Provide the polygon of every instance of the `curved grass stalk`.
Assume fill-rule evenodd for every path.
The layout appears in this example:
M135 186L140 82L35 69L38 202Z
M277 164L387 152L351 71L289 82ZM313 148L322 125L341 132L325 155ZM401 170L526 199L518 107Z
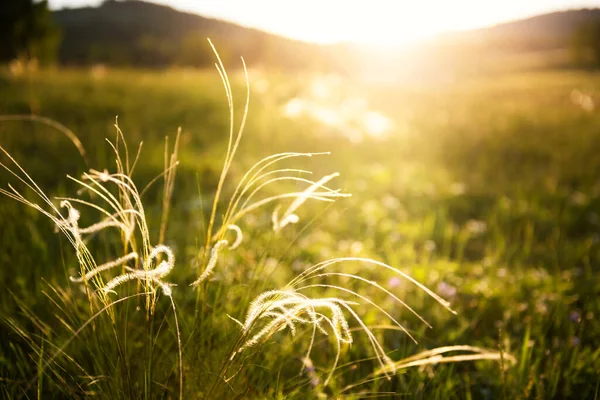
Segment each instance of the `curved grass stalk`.
M234 250L235 249L242 243L243 239L243 233L241 229L236 225L232 224L228 224L230 225L227 225L227 229L232 230L236 233L236 237L234 242L233 243L229 248L230 250Z
M260 175L265 169L274 164L285 159L293 157L311 157L314 155L330 154L328 153L300 153L289 152L285 153L280 153L268 156L255 163L243 176L236 187L228 205L224 220L228 221L235 212L241 199L250 188L259 180L266 176L273 171ZM242 185L248 180L248 181L243 187ZM266 163L265 166L261 164ZM253 171L259 169L255 172Z
M92 176L88 174L84 173L84 179L90 180L98 189L95 188L78 179L68 176L67 177L98 196L107 203L115 211L112 214L105 210L101 207L96 205L92 205L93 203L77 199L72 199L79 203L90 206L98 210L103 210L101 212L109 217L113 217L118 216L121 220L124 227L123 230L126 234L126 238L130 239L135 229L135 218L139 221L145 220L143 213L143 208L139 211L135 209L133 205L129 199L125 200L125 204L124 207L118 199L105 187ZM105 182L109 180L103 176L108 176L107 172L98 173L102 176L101 182ZM132 214L128 216L127 214Z
M164 170L169 171L165 174L165 178L163 192L162 211L160 227L158 239L158 243L163 243L165 238L167 224L170 212L172 195L173 193L178 162L177 161L181 133L181 129L179 126L175 140L174 149L170 157L168 155L168 136L165 137Z
M79 232L84 234L95 233L103 229L110 227L116 227L122 230L126 234L126 238L130 238L133 233L134 227L122 222L118 221L116 217L121 215L130 214L139 214L137 210L129 209L122 210L120 214L115 213L111 214L109 212L93 203L78 198L62 197L56 197L57 200L72 202L88 206L107 216L102 220L85 228L79 228Z
M416 344L418 343L414 337L394 318L387 312L381 307L366 297L361 295L354 291L336 285L320 284L315 284L313 285L308 285L296 288L298 291L306 289L317 288L328 288L338 290L342 292L348 293L361 299L365 301L373 306L381 312L387 317L396 325Z
M244 202L241 206L241 209L244 209L255 195L264 187L273 183L283 181L294 181L298 182L307 183L311 185L311 187L317 183L307 179L291 176L284 176L280 177L272 178L262 183L255 188L246 198ZM334 190L321 185L319 185L319 188L323 189L332 194L340 193L340 190ZM302 192L303 194L307 194L308 188L307 191Z
M142 147L143 145L143 141L140 141L137 152L136 151L136 156L131 167L128 172L128 176L132 176L138 161L141 154Z
M128 239L134 231L129 228L122 223L117 221L112 221L108 218L89 226L86 228L79 228L79 232L84 234L95 233L103 229L110 227L114 227L118 228L123 231ZM130 211L135 211L134 209Z
M103 191L100 191L92 186L76 178L67 175L67 178L75 182L80 185L84 188L89 190L93 193L98 196L103 200L114 210L117 215L121 215L120 214L122 207L112 193L106 189L103 185L101 185L89 176L88 174L84 173L83 177L88 179Z
M326 387L337 368L341 356L342 344L344 341L342 337L340 337L338 332L335 328L334 322L326 316L322 314L322 318L328 323L331 328L335 338L336 350L336 355L332 363L332 366L328 375L325 381L323 382ZM314 333L313 333L307 354L306 358L310 359L309 358L312 348L314 341Z
M68 177L97 196L106 203L113 213L94 203L80 199L62 198L60 206L68 209L68 217L63 217L56 207L18 163L3 148L2 150L22 173L18 174L5 165L0 164L9 172L37 194L48 205L57 216L44 210L38 205L27 200L16 190L9 185L13 193L4 190L0 192L40 211L52 220L58 228L64 232L75 248L82 269L81 278L70 278L76 282L86 282L100 273L135 259L142 257L144 272L126 267L130 272L114 278L105 285L98 281L102 293L113 292L114 288L129 280L136 279L145 281L148 285L155 284L162 288L165 293L170 294L169 285L159 280L170 272L174 264L174 256L168 247L161 245L151 250L149 234L142 202L135 185L129 176L122 173L110 174L106 171L101 172L93 169L83 175L83 179L91 181L90 184L70 176ZM126 241L130 241L135 225L139 227L143 243L141 256L135 251L117 259L97 266L94 260L82 239L81 235L93 233L108 227L118 227L125 233ZM80 212L72 206L71 200L92 208L107 216L104 220L81 229L78 224ZM160 262L158 266L152 270L150 264L160 254L167 254L167 261ZM115 184L119 191L119 199L104 185L108 183ZM124 167L119 157L117 147L111 145L115 152L118 170L122 171ZM120 130L117 135L122 137ZM126 164L128 169L128 158Z
M273 202L277 200L291 198L295 198L303 194L303 192L291 192L272 196L255 202L245 208L240 210L234 217L230 219L230 223L235 223L242 217L248 213L257 209L269 203ZM327 202L331 202L335 201L330 197L339 197L341 196L338 194L332 195L328 192L313 192L308 198ZM340 197L343 197L347 197L345 194Z
M178 318L177 316L177 312L173 298L170 292L166 295L169 297L172 307L173 311L176 330L178 349L179 373L179 399L182 400L183 398L183 359L182 350L181 335ZM162 288L163 292L167 293L164 288Z
M290 173L303 174L312 175L314 172L302 169L292 168L279 168L281 169L272 170L262 174L262 175L256 177L245 186L245 189L250 188L259 181L271 175L282 173ZM248 192L247 191L242 193Z
M42 372L62 354L64 354L64 351L69 344L90 324L98 317L113 306L117 304L125 301L135 297L147 295L152 293L138 293L124 297L109 303L93 315L81 326L75 332L68 340L63 343L53 355L50 359L43 363L39 370L38 374ZM29 382L27 390L34 384L38 378L36 376Z
M241 139L247 116L250 96L250 89L247 69L243 57L242 61L247 89L246 94L246 100L241 123L234 143L233 131L234 127L234 119L233 98L230 83L225 69L219 55L211 41L208 40L218 61L215 65L221 77L227 95L230 120L229 138L227 151L223 168L217 186L207 230L206 243L205 248L209 249L212 236L212 231L216 215L220 195L232 161Z
M391 271L400 276L401 276L409 281L425 292L439 303L445 308L454 314L457 313L450 308L450 303L442 298L422 284L407 274L393 267L381 262L375 260L357 257L342 257L325 261L317 264L304 271L291 281L289 285L293 287L299 282L301 283L305 277L318 272L332 265L344 262L362 262L373 265L378 266Z
M240 142L248 113L250 89L247 68L242 58L247 91L243 115L236 137L233 133L234 121L233 100L230 82L221 60L213 44L208 40L217 58L215 65L223 83L228 103L229 113L229 137L225 159L214 197L206 235L205 254L208 250L213 239L218 241L223 239L224 232L223 228L230 224L235 224L243 214L254 208L247 209L243 206L241 211L235 212L241 200L250 188L259 180L274 172L270 172L260 175L263 171L271 165L286 158L300 156L310 156L323 153L281 153L263 158L248 170L236 187L227 207L223 220L222 226L213 237L212 233L221 192L230 167ZM294 202L292 206L296 208L308 198L317 198L309 194L320 186L310 187L303 194L297 193L298 198L305 198L299 202ZM286 225L294 220L285 214L282 220ZM307 172L302 170L283 169L276 172L290 171ZM259 189L256 189L246 200L246 205L249 200ZM292 176L287 179L298 179ZM265 204L259 202L258 206ZM312 186L316 183L311 181Z
M241 325L245 336L249 336L257 322L264 318L274 318L257 332L248 338L237 348L232 357L236 354L248 348L267 340L274 334L288 327L293 337L295 334L294 323L312 324L313 330L306 357L310 357L314 339L317 329L327 335L327 329L322 326L323 321L328 325L334 337L336 345L336 356L325 384L328 383L336 368L341 354L341 343L352 343L352 337L341 307L348 308L356 303L336 298L311 299L295 291L283 290L276 290L266 292L258 296L251 304L245 322ZM331 318L321 312L315 310L323 307L331 313ZM308 319L300 317L305 313L309 315Z
M115 117L115 124L112 125L115 127L116 132L115 145L106 138L105 139L113 149L116 155L115 161L117 165L117 170L120 172L129 172L129 156L128 147L122 131L121 130L118 124L118 116ZM120 140L123 144L123 146L125 153L125 168L123 168L123 163L120 156L119 147Z
M136 208L140 215L135 217L138 222L138 225L142 234L142 238L146 249L150 248L149 230L147 226L143 204L135 185L129 176L119 173L110 175L101 172L97 179L101 179L105 181L114 183L126 193L127 202L131 206L126 208ZM87 175L96 182L95 175ZM130 199L130 195L136 205L134 206Z
M497 361L507 360L512 364L516 363L515 358L510 354L473 346L465 345L457 345L453 346L446 346L424 351L412 356L393 362L393 372L390 366L384 367L377 370L361 381L344 387L339 393L347 392L357 387L377 380L392 373L408 368L417 366L474 361L488 360ZM451 352L459 352L457 351L469 353L452 356L444 356L444 354Z
M78 260L82 268L82 271L91 270L96 267L96 262L76 231L70 228L68 220L63 217L58 209L46 195L31 177L21 166L5 149L0 146L0 149L18 169L24 178L1 162L0 165L7 171L21 182L43 200L43 201L53 212L53 214L45 210L39 205L28 200L9 184L12 193L0 188L0 193L5 195L24 204L37 210L54 222L57 227L64 233L75 249Z
M168 284L164 283L161 279L170 273L174 266L175 260L174 255L170 249L170 248L164 245L158 245L153 249L148 257L143 261L143 270L138 270L130 268L125 268L130 272L116 277L109 281L101 290L106 293L110 292L115 293L114 288L128 281L136 279L146 281L146 283L154 283L161 287L166 296L171 296L171 290ZM164 261L161 261L156 268L150 269L152 261L157 258L161 254L166 254L168 260Z
M241 229L237 225L233 224L229 224L226 228L235 232L236 236L234 241L230 246L228 240L222 239L217 242L212 248L209 260L203 272L200 277L195 280L190 286L194 286L198 285L210 276L216 265L220 252L225 246L229 246L229 249L232 250L236 249L241 243L243 239L243 233ZM199 256L194 260L199 260Z
M339 176L339 173L334 173L323 177L320 181L315 182L299 195L290 205L283 214L281 218L276 226L274 226L274 230L277 231L281 229L285 226L290 222L294 220L295 218L290 219L290 216L295 215L294 212L309 198L311 198L311 195L316 192L317 189L327 189L323 185L335 177ZM332 191L332 196L339 197L347 197L347 195L340 194L336 191ZM275 221L278 218L274 218Z
M63 232L75 249L81 269L81 277L69 277L73 282L83 282L87 286L87 281L95 277L104 307L94 314L43 366L38 369L40 373L62 353L64 348L88 325L105 311L109 311L113 319L111 306L132 297L154 295L157 288L161 288L164 294L170 298L175 320L178 347L180 384L180 398L183 398L183 369L181 335L175 302L172 297L171 284L162 280L173 269L175 260L172 252L167 246L161 245L151 248L149 234L143 205L138 191L130 176L139 158L141 146L138 150L133 166L129 165L129 155L124 136L116 124L117 134L115 144L109 143L115 154L117 173L110 174L105 170L101 172L92 169L80 179L67 176L80 186L80 192L87 191L100 200L90 201L74 198L59 198L61 208L66 208L66 216L62 215L58 208L11 155L0 147L2 151L16 167L15 171L1 162L0 165L41 199L40 205L30 201L9 184L9 190L0 189L0 193L20 202L37 210L50 219L59 230ZM137 224L140 230L142 239L141 252L132 251L125 255L97 266L81 235L93 234L106 228L115 227L121 230L125 236L123 243L126 252L129 245L135 250L135 239L132 235ZM161 223L160 236L164 236L169 205L174 182L178 142L178 137L173 155L166 170L165 196L163 200L163 216ZM123 283L133 279L144 281L150 290L110 302L105 294ZM80 213L71 203L83 205L101 213L105 218L86 227L79 227ZM142 260L142 270L126 267L127 273L117 276L104 285L99 274L132 261ZM236 235L236 247L242 239L240 228L235 227ZM119 153L119 144L122 140L125 153L124 163ZM107 188L109 183L116 186L117 194ZM94 309L92 299L89 297L90 311ZM155 259L158 265L151 269ZM161 261L161 256L165 256L165 260ZM90 296L91 291L86 291Z
M84 282L89 280L93 277L99 273L113 268L122 265L131 260L138 260L138 254L134 252L132 253L96 267L95 269L89 272L83 276L78 278L74 277L70 277L71 282Z
M226 215L232 215L231 206L235 209L236 204L244 195L254 183L273 171L260 175L265 169L274 164L285 159L295 157L311 157L314 155L323 155L330 154L329 152L313 153L284 152L286 153L278 153L265 157L254 164L244 175L238 184L230 201L230 206ZM243 187L242 185L248 180L248 181ZM261 164L266 163L265 166ZM255 169L259 169L256 172Z
M297 222L298 218L296 215L290 216L294 210L298 208L307 198L323 200L317 196L311 195L312 192L319 188L329 191L328 196L335 197L349 197L349 194L343 194L338 190L330 189L322 185L327 181L338 175L334 174L328 178L323 178L321 183L292 176L285 176L271 179L263 183L253 190L250 194L246 196L244 203L240 206L241 201L249 190L258 182L263 179L272 174L285 172L312 173L309 171L289 168L283 169L279 169L262 173L267 168L273 164L287 158L303 156L310 157L330 153L281 153L263 158L247 171L238 184L231 199L226 213L224 219L225 223L234 223L240 219L246 213L278 199L290 197L296 197L294 208L290 214L283 217L280 222L274 213L274 226L285 225L289 223ZM283 180L294 180L309 183L311 186L302 192L292 193L288 193L280 197L274 196L257 202L248 206L251 199L257 193L265 186L271 183ZM259 169L252 175L254 169ZM300 198L304 198L304 200L297 202ZM241 185L247 181L244 187ZM238 207L242 209L237 211Z
M77 199L67 198L56 198L61 200L60 206L68 209L68 217L66 224L77 237L81 238L81 234L88 234L95 233L103 229L110 227L117 227L121 229L125 235L126 240L129 242L134 229L133 225L130 227L123 223L118 221L113 217L117 214L110 214L105 210L91 203ZM85 228L80 228L78 225L78 221L80 217L80 212L71 205L71 201L78 202L101 211L103 213L108 215L108 217L101 221ZM134 214L137 210L122 210L122 215L133 212ZM64 224L64 222L58 222L58 224Z
M456 345L454 346L446 346L424 351L417 354L395 362L394 363L396 370L404 369L415 366L444 363L479 360L498 360L502 357L512 363L517 362L512 355L506 353L500 354L500 352L474 346L466 345ZM443 356L443 354L450 352L459 352L457 351L471 353L453 356ZM385 372L377 369L372 375L376 376Z
M336 298L312 299L303 299L293 298L291 299L275 300L270 302L266 302L264 310L258 312L255 319L246 320L244 324L244 333L248 335L258 320L266 316L279 315L276 319L269 323L257 333L252 335L250 339L246 339L243 344L239 347L238 352L240 352L247 348L252 347L259 343L263 338L268 339L272 334L285 328L287 320L293 319L292 316L300 315L306 312L310 314L315 309L321 307L328 309L332 313L335 329L342 333L339 336L344 343L351 343L352 339L348 331L348 325L346 324L339 304L357 304ZM282 306L285 312L273 313L272 309L279 309ZM312 320L319 321L317 317L322 313L315 313ZM297 321L303 320L299 317Z
M148 184L146 184L140 193L140 197L141 199L144 195L152 186L155 183L161 178L167 175L171 170L175 168L179 165L179 161L177 161L172 165L170 166L152 179Z
M211 251L211 255L208 262L206 267L203 272L198 279L193 282L190 286L194 286L198 285L206 279L212 272L217 262L220 250L229 244L227 240L221 240L216 243L213 247Z
M293 337L296 332L295 324L309 324L313 326L307 357L310 355L317 330L328 334L322 323L327 323L333 333L338 350L333 366L324 384L329 382L338 364L342 343L352 343L352 333L344 313L348 313L358 323L358 328L366 334L380 367L378 371L387 378L396 371L395 363L391 360L374 334L352 306L359 304L336 297L318 298L312 299L301 293L302 291L321 288L332 289L342 293L347 293L365 302L385 315L398 328L416 343L415 338L389 313L373 300L354 291L341 286L323 283L310 284L306 281L336 276L345 277L366 283L385 293L395 301L404 306L428 326L430 326L423 318L404 302L377 282L368 280L360 276L348 273L323 271L333 265L351 261L365 262L389 270L407 279L433 298L450 311L449 303L403 272L386 264L374 260L352 257L329 260L315 265L302 272L289 283L284 290L272 290L263 293L251 302L244 323L240 323L245 338L233 355L268 339L279 331L289 328ZM256 331L254 327L263 318L272 319ZM322 312L316 310L324 307L332 317L330 318ZM289 208L293 211L299 201ZM305 313L309 314L308 319L301 316Z
M388 290L383 287L375 281L368 280L360 276L351 274L332 272L328 272L321 274L315 274L308 277L297 283L303 283L311 279L316 278L324 278L330 276L340 276L349 278L361 281L366 283L378 289L406 308L414 315L424 323L429 329L433 327L419 314L406 303L399 298Z
M142 235L144 256L147 256L148 251L146 249L150 246L144 211L141 201L136 200L137 195L137 191L132 181L130 180L131 185L113 177L118 174L111 175L106 172L102 172L91 170L91 174L84 174L84 179L89 180L95 185L93 186L89 185L81 180L68 176L69 178L97 195L109 205L115 211L112 214L105 210L101 212L111 218L115 224L120 225L125 235L125 239L127 243L131 243L132 236L135 229L136 221ZM115 183L122 194L120 201L102 184L108 182ZM101 206L94 205L90 202L74 199L80 203L89 206L98 210L103 210ZM108 227L109 224L104 225L101 221L95 228L103 227ZM133 197L136 204L134 205L130 198Z
M319 189L326 190L327 196L336 197L348 197L345 195L340 193L340 190L335 190L325 187L323 184L338 174L334 174L320 180L318 183L307 179L291 176L287 176L272 178L260 184L249 194L247 196L244 202L240 206L241 210L239 214L245 213L245 210L249 208L248 204L258 192L266 186L281 181L292 181L306 183L310 185L306 190L296 195L294 201L283 216L275 225L277 231L288 223L284 221L292 221L289 217L294 211L310 197L312 193ZM240 216L233 215L231 220L237 220ZM264 174L263 177L267 175L269 174Z
M391 363L391 361L385 352L382 346L371 331L356 312L348 305L341 303L346 309L354 318L361 327L364 332L366 333L368 338L377 357L377 360L380 364L382 368L386 365Z
M56 207L51 201L44 193L35 182L20 165L5 149L0 146L0 149L11 161L28 180L23 179L20 175L16 173L5 165L6 164L0 163L3 168L23 183L37 195L44 200L45 203L49 205L56 214L60 215L60 213ZM22 197L13 187L9 185L9 187L18 195Z
M40 123L51 127L57 130L65 135L73 144L77 149L86 164L88 162L85 150L81 142L75 133L62 124L56 121L46 117L35 115L22 115L19 114L15 115L6 115L0 116L0 122L5 121L28 121Z

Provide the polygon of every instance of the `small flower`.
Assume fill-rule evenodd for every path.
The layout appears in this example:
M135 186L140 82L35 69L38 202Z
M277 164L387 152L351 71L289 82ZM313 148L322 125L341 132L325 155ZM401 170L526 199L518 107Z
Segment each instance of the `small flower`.
M569 341L571 346L579 346L581 342L580 338L576 337L577 336L572 336Z
M401 282L401 279L395 276L388 280L388 285L390 288L394 288L399 286Z
M443 297L448 298L452 298L456 296L457 290L456 288L443 281L438 284L437 288L437 292Z
M569 320L574 323L578 323L581 322L581 313L576 310L574 310L569 313Z

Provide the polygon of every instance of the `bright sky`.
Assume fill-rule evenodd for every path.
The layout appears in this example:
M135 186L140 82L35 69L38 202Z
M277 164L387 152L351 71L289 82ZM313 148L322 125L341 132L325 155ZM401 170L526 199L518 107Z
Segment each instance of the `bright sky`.
M153 2L168 5L181 10L230 21L301 40L328 43L343 41L383 45L408 43L440 32L471 29L558 10L592 7L600 7L600 0L393 0L298 0L153 0ZM48 0L52 9L100 4L102 0Z

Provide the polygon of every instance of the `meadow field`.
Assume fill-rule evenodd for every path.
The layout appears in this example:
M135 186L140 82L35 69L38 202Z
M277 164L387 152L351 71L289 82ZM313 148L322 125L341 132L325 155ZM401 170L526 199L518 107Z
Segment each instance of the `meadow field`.
M158 289L150 312L143 285L133 280L118 287L112 301L135 296L106 307L87 286L68 279L81 273L75 250L47 216L6 196L0 196L0 393L2 398L179 398L250 398L271 398L594 399L600 396L600 175L600 73L571 70L544 70L389 83L355 81L338 76L249 71L250 103L244 133L223 186L215 222L228 220L223 213L239 181L255 162L277 152L331 153L281 160L290 177L307 177L297 170L312 170L311 181L339 172L326 186L353 195L328 202L309 199L296 211L298 222L273 230L274 201L235 221L243 233L242 243L234 250L223 249L210 276L197 287L188 287L205 268L211 249L205 245L212 206L228 148L229 116L226 93L216 70L124 70L98 68L0 72L0 116L0 146L13 157L49 197L76 197L83 187L72 181L91 169L116 173L115 154L104 138L117 142L116 116L133 160L141 140L143 145L131 178L141 190L169 165L164 137L171 153L180 126L178 163L168 219L163 212L165 184L161 178L143 194L145 217L153 244L165 243L177 261L167 280L175 285L170 298ZM328 335L306 323L312 314L285 318L255 345L234 356L249 306L260 293L282 287L320 261L345 257L332 273L309 282L319 297L346 299L371 329L368 335L346 310L348 330L334 320ZM437 347L469 345L501 354L499 358L470 361L430 359L421 365L408 357ZM123 253L122 236L99 230L86 242L99 265ZM236 130L243 114L246 91L244 75L229 65ZM397 268L450 302L451 312L422 289L388 269L353 258L369 258ZM85 158L61 130L44 123L9 116L32 114L52 119L75 133L85 149ZM306 182L288 178L263 187L263 196L306 190ZM388 377L381 372L372 338L376 338L392 361L409 360ZM0 173L0 187L10 191L9 184L32 201L36 196L5 168ZM338 336L352 332L353 344L341 343L338 366L331 374ZM23 177L6 152L0 162ZM389 293L403 301L431 325L431 329ZM80 209L86 224L95 221L89 210ZM283 197L281 213L291 202ZM119 274L106 270L104 280ZM407 332L392 323L395 318Z

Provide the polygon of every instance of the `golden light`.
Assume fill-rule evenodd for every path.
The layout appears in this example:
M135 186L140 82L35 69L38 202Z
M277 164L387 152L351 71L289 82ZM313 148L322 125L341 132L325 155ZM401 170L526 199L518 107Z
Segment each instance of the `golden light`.
M322 43L349 42L385 47L408 44L442 32L472 29L559 10L589 7L597 7L597 0L506 0L502 1L482 0L342 0L307 0L301 1L285 0L146 0L205 16L224 20L300 40ZM54 9L65 7L98 6L103 0L49 0L50 7Z
M321 43L352 42L375 46L404 45L442 32L464 30L492 25L498 23L562 9L591 6L594 1L560 0L507 0L500 2L485 0L425 0L417 1L395 0L346 1L340 0L306 0L302 1L246 0L212 1L198 2L194 0L165 0L161 2L183 9L253 27L296 39Z

